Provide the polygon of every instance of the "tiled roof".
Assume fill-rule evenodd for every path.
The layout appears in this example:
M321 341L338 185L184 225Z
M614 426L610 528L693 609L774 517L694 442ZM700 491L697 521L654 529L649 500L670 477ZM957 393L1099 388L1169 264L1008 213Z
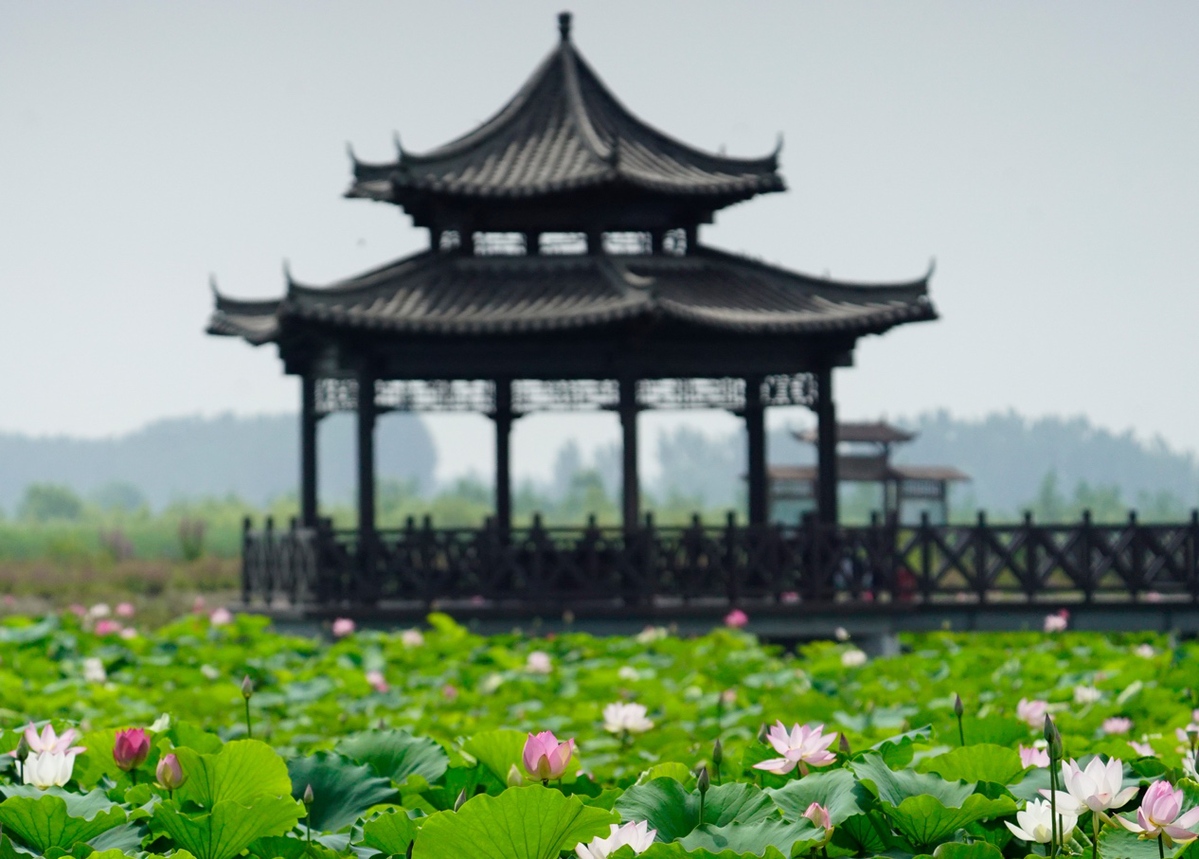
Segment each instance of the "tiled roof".
M382 164L354 163L355 181L346 195L402 203L414 193L428 192L471 197L528 197L605 184L623 184L671 195L704 196L719 199L721 205L764 192L783 190L785 184L777 172L777 153L758 159L739 159L703 152L667 136L636 118L614 97L570 42L567 21L563 38L520 91L498 113L475 130L423 155L401 151L396 161Z
M886 285L850 284L804 275L701 246L688 256L651 255L477 256L426 251L327 287L311 287L289 282L287 296L277 301L242 302L219 295L209 327L211 333L240 336L256 344L271 341L292 321L312 321L354 328L441 335L502 334L586 328L634 317L672 320L702 328L751 333L844 332L854 334L878 333L902 323L937 318L927 295L927 277L909 283Z

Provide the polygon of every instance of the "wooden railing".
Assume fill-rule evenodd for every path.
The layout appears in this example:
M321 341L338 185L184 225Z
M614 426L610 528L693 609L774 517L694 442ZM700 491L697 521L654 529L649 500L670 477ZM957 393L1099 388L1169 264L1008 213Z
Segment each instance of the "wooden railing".
M246 521L243 539L243 597L248 604L327 606L413 603L425 606L518 607L525 611L586 611L588 607L675 604L842 604L846 602L904 604L950 601L984 603L1170 599L1199 602L1199 512L1184 523L1141 525L1134 515L1120 525L1095 525L1088 514L1077 524L989 524L981 515L975 525L903 525L878 520L861 527L828 527L809 519L799 526L708 524L695 520L687 527L655 527L651 519L635 530L599 527L543 527L539 521L505 535L494 529L442 529L410 521L406 528L380 530L368 545L360 545L357 532L329 528L275 530L269 518L261 529Z

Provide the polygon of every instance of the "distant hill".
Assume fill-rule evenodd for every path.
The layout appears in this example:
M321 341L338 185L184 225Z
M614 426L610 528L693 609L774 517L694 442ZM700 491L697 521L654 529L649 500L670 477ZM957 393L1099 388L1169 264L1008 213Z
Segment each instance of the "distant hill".
M955 490L955 504L1013 514L1034 503L1049 474L1054 475L1058 492L1070 498L1082 482L1094 487L1117 487L1123 504L1134 506L1145 496L1170 495L1185 509L1199 505L1199 466L1193 453L1173 450L1160 439L1142 441L1129 432L1117 433L1093 425L1084 417L1049 417L1032 420L1010 411L975 420L958 419L943 410L893 422L919 433L917 440L896 449L896 462L953 465L971 475L972 482ZM659 439L662 476L653 490L664 495L673 493L715 505L732 504L738 497L745 467L744 434L713 437L683 427ZM797 442L786 429L770 432L767 453L772 464L814 463L813 446ZM606 464L612 457L600 457L596 464Z
M93 440L0 433L0 507L10 517L29 483L48 482L65 484L86 497L116 482L134 485L156 509L178 498L235 494L247 501L260 504L298 488L298 422L295 414L254 417L221 416L213 418L189 417L156 421L139 430L114 438ZM432 487L436 455L431 436L417 416L388 414L379 421L377 432L377 469L383 478L415 479L424 490ZM334 415L320 422L320 490L322 497L336 501L350 498L354 489L353 418L347 415Z

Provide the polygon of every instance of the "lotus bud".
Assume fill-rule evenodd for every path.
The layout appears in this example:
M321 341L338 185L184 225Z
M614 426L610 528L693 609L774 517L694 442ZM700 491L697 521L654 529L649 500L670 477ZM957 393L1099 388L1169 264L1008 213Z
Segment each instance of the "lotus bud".
M308 784L305 789L302 798L303 803L306 807L310 807L315 802L315 796L313 788L311 784Z
M697 775L697 788L701 795L706 793L710 786L710 778L708 770L706 766L701 765L698 770Z
M839 739L839 751L844 755L848 757L851 753L851 749L850 744L845 733L841 732Z
M453 811L456 812L464 805L467 800L468 796L465 786L460 792L456 799L453 807Z
M508 787L515 787L522 786L525 782L524 778L515 764L512 764L507 774L506 783Z
M113 757L116 764L121 770L128 772L135 769L143 764L149 755L150 747L150 738L143 728L130 728L117 731L113 752Z
M960 695L955 694L954 698L953 707L954 715L960 718L964 712L964 706Z
M174 753L169 753L160 759L156 769L156 777L158 784L169 791L173 791L181 787L188 780L188 775L183 772L180 762Z
M768 742L769 730L766 723L762 723L757 734L757 739L759 743L765 744Z
M721 742L719 738L717 738L714 743L712 754L711 756L713 765L718 768L721 764L723 759L723 751Z
M254 690L254 686L253 682L249 676L245 675L240 687L241 693L244 699L248 700L252 697Z
M1044 731L1051 757L1059 762L1062 758L1064 749L1061 735L1059 731L1049 715L1045 716L1045 727Z
M24 763L31 753L31 749L26 737L22 734L17 747L12 754L15 759L20 763Z

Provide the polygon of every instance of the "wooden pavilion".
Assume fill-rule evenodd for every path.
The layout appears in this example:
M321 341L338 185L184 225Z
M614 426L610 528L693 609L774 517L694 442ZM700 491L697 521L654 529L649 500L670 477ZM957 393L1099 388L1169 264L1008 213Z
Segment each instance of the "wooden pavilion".
M818 415L818 512L825 524L837 523L834 368L851 366L857 338L937 316L928 296L928 276L893 284L850 283L802 274L703 245L699 230L726 206L784 189L777 153L746 160L703 152L660 132L631 114L605 86L572 43L570 14L562 14L557 45L513 98L480 127L432 151L412 154L398 145L395 159L386 163L353 162L353 181L345 196L397 205L430 234L428 249L322 288L288 280L279 299L246 301L217 293L208 332L276 346L286 372L301 378L301 527L318 525L317 426L322 416L341 409L356 412L359 521L355 544L365 570L376 545L374 431L377 416L389 410L475 411L489 415L495 426L495 527L502 535L511 529L510 431L519 416L538 410L612 409L620 418L623 442L623 521L626 532L639 528L637 414L644 409L719 408L744 417L748 442L748 512L751 525L768 522L765 412L772 405L807 405Z

